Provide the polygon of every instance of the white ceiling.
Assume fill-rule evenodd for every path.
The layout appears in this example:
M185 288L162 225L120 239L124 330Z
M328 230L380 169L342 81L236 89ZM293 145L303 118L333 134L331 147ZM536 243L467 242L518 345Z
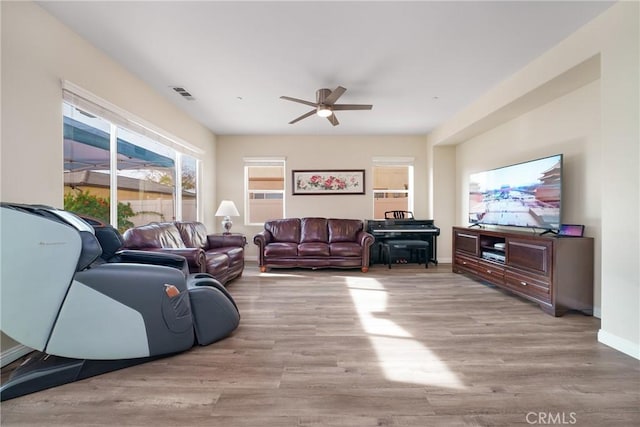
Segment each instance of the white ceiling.
M425 134L611 6L611 2L585 1L499 1L495 2L375 1L294 1L276 2L264 1L130 2L126 1L90 2L43 1L41 6L147 83L178 107L217 134ZM334 127L325 119L314 115L293 125L287 123L311 109L307 106L278 99L282 95L314 101L316 89L324 87L332 89L339 85L348 88L338 103L372 103L373 111L338 111L339 126ZM171 86L183 86L196 98L188 102L172 90Z

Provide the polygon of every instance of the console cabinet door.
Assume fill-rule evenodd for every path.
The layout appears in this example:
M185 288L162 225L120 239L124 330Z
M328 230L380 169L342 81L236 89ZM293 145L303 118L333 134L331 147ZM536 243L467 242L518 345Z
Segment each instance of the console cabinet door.
M550 276L552 268L553 253L553 243L549 240L530 240L514 238L507 238L507 264L510 266L532 272L546 277Z
M478 234L467 232L463 232L455 231L454 242L456 252L457 251L465 252L472 255L477 256L479 255L479 238Z

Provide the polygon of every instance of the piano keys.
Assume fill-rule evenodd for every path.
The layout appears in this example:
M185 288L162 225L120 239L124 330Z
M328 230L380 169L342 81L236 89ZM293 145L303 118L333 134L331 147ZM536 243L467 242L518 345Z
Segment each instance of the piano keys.
M427 256L427 262L431 262L437 265L437 238L440 233L440 229L434 225L434 220L404 219L386 219L382 220L367 220L367 231L374 236L375 242L371 247L370 264L382 263L381 249L381 245L384 241L391 240L421 240L429 242L429 248Z

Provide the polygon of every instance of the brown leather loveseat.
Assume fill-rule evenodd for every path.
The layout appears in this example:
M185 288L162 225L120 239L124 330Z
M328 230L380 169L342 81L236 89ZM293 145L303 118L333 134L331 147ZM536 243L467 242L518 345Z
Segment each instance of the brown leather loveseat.
M309 218L290 218L267 221L263 230L252 239L259 249L258 259L260 270L264 272L271 267L295 267L318 268L329 267L352 268L360 268L364 272L368 272L370 247L374 241L374 237L365 231L363 221L354 219L341 219Z
M178 221L174 222L151 223L147 225L131 228L124 233L124 248L169 253L183 256L188 260L190 273L208 273L223 284L242 275L244 267L244 247L246 243L245 237L241 235L208 235L204 224L197 222L185 222Z

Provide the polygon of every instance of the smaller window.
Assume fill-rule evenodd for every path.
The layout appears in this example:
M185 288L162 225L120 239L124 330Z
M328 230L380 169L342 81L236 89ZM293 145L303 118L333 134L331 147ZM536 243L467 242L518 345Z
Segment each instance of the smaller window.
M284 171L285 169L284 160L258 159L252 159L245 162L245 224L250 225L262 225L266 221L272 219L284 218L284 204L285 178Z
M374 219L384 219L386 211L400 210L407 211L413 211L413 165L375 165L373 168L373 193Z

